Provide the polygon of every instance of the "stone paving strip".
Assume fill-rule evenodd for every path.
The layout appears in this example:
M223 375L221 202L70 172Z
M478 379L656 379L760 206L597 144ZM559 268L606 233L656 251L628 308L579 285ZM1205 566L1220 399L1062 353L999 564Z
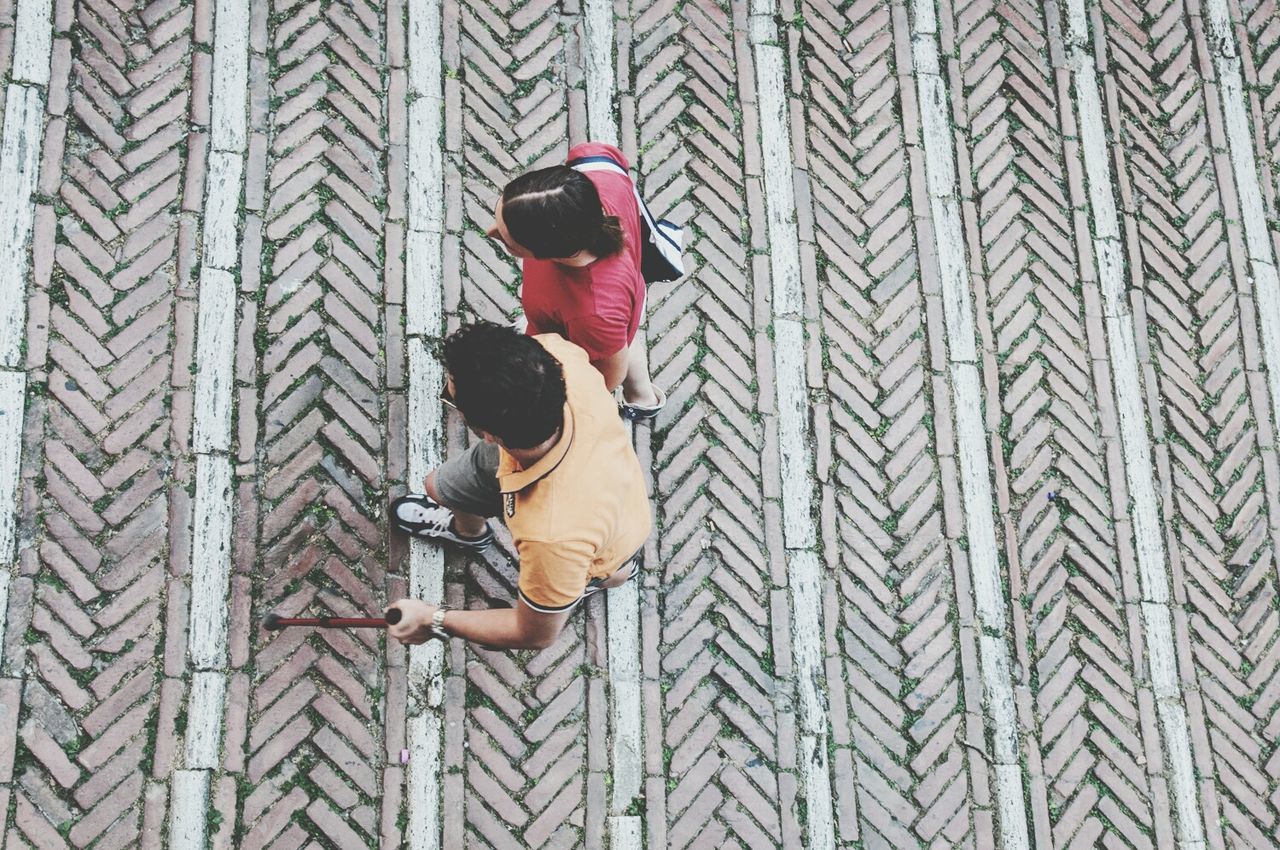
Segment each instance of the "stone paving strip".
M440 55L436 48L442 36L442 8L438 0L412 0L408 5L407 49L399 51L408 59L404 87L409 103L390 105L405 139L392 141L403 145L406 174L405 293L404 311L408 362L407 415L403 423L408 451L408 485L413 491L443 459L443 433L438 399L444 382L441 367L427 347L442 332L443 310L440 282L443 265L444 203L443 160L439 146L444 122L444 101ZM414 850L433 850L439 846L443 818L441 756L443 738L439 708L443 694L443 650L438 641L409 648L408 765L405 802L408 846ZM440 548L418 541L411 542L408 589L410 596L438 603L444 598L444 556Z
M1203 102L1204 118L1198 149L1214 151L1212 168L1206 167L1184 191L1188 197L1204 197L1206 184L1217 182L1230 257L1214 263L1224 272L1196 305L1193 315L1222 336L1199 357L1194 374L1205 395L1221 393L1221 401L1208 407L1209 433L1216 436L1213 454L1200 450L1178 464L1195 475L1203 469L1199 455L1209 460L1214 478L1189 481L1177 508L1199 532L1179 534L1188 583L1188 651L1195 657L1195 667L1182 675L1193 719L1192 737L1209 842L1212 846L1273 844L1277 822L1275 802L1261 796L1274 781L1276 765L1255 757L1275 746L1272 649L1274 622L1256 616L1277 594L1273 560L1280 524L1280 474L1275 459L1276 389L1271 364L1275 363L1276 303L1275 241L1263 225L1263 204L1275 205L1274 156L1266 153L1264 138L1274 134L1274 103L1264 115L1259 93L1266 90L1265 39L1253 40L1275 11L1210 2L1191 18L1190 35L1182 37L1195 44L1197 63L1180 63L1183 76L1204 81L1187 89ZM1201 421L1177 422L1178 430L1197 435ZM1253 415L1249 428L1235 426L1245 410ZM1232 383L1220 391L1221 375L1231 367ZM1213 316L1239 316L1236 322L1207 322ZM1215 534L1203 530L1202 517L1211 517ZM1222 489L1206 492L1203 485L1211 479ZM1199 254L1188 252L1188 260L1200 261Z
M51 43L50 6L46 1L19 4L16 27L12 10L5 18L5 34L10 37L0 66L13 59L4 96L3 124L0 133L0 215L4 223L0 238L0 415L4 416L0 426L0 637L5 634L11 582L15 564L15 536L18 512L27 380L24 345L27 291L32 259L25 249L34 225L35 195L44 130L43 114L49 81ZM10 783L13 769L13 750L22 690L23 670L6 657L0 680L0 780L7 784L0 788L0 843L10 819Z
M1197 764L1201 766L1202 783L1208 816L1221 812L1226 841L1237 844L1265 844L1274 837L1278 822L1275 801L1266 796L1276 781L1277 765L1251 757L1275 746L1272 648L1275 621L1255 615L1276 596L1272 558L1258 555L1264 546L1274 553L1280 540L1280 475L1275 452L1276 402L1280 396L1271 385L1272 362L1274 315L1261 315L1260 328L1249 320L1257 285L1257 311L1262 314L1268 264L1277 255L1275 233L1266 233L1258 213L1275 205L1277 168L1274 152L1276 135L1275 70L1267 59L1275 50L1275 10L1250 2L1234 8L1211 2L1203 11L1207 25L1196 30L1199 65L1207 78L1210 54L1221 75L1219 103L1227 126L1220 125L1211 104L1214 86L1208 79L1203 86L1211 143L1216 150L1230 150L1230 171L1222 156L1215 156L1216 175L1228 220L1234 289L1220 298L1221 310L1238 309L1240 341L1231 353L1240 383L1247 377L1255 427L1229 430L1232 440L1219 440L1219 451L1247 447L1224 457L1216 476L1220 481L1256 481L1261 465L1264 496L1244 495L1238 482L1216 510L1231 540L1208 538L1240 575L1225 581L1218 570L1200 569L1207 587L1216 585L1228 591L1203 600L1192 623L1197 644L1225 635L1231 643L1215 642L1215 653L1198 652L1196 673L1209 735L1196 741ZM1238 202L1251 235L1241 233L1232 213ZM1244 242L1255 273L1253 282L1243 270ZM1238 68L1244 85L1230 85ZM1220 404L1214 420L1228 413ZM1270 239L1270 252L1260 242Z
M1279 845L1280 505L1280 278L1280 10L1260 0L205 0L13 0L0 14L0 524L0 848L693 847L1266 847ZM389 535L382 507L472 437L440 408L436 339L472 317L508 322L518 314L518 267L485 234L500 186L590 137L618 141L654 210L686 225L686 279L649 289L650 367L671 401L658 419L633 431L658 518L641 582L583 605L556 646L539 653L494 653L453 642L405 650L373 633L261 632L263 613L371 613L405 593L467 607L511 604L517 572L509 541L471 558Z
M1168 764L1170 790L1179 846L1194 848L1206 845L1193 769L1187 719L1178 678L1166 554L1160 527L1161 519L1140 372L1140 359L1135 342L1136 329L1129 301L1125 295L1124 262L1105 135L1101 88L1095 72L1085 10L1080 0L1073 0L1065 9L1068 60L1073 76L1080 144L1089 188L1089 211L1111 370L1119 422L1120 450L1123 455L1141 594L1140 599L1147 662L1160 725L1160 737ZM1134 280L1141 287L1141 273L1134 269Z
M237 365L240 393L237 458L246 472L237 500L237 565L248 580L233 602L246 676L227 768L241 775L232 806L221 814L232 844L297 846L314 837L340 847L403 844L407 692L406 654L375 632L262 632L256 624L263 613L319 610L346 615L375 611L406 592L403 552L390 552L384 512L389 490L404 487L408 471L406 414L414 388L405 386L404 247L406 243L406 116L405 6L376 3L278 4L255 0L250 5L249 150Z
M191 447L196 461L191 560L190 613L187 623L190 668L186 706L185 768L175 772L171 780L170 847L194 849L209 846L207 816L214 773L222 761L222 726L228 682L227 643L232 545L232 401L235 363L236 275L240 260L239 245L240 200L243 193L244 156L247 146L248 0L219 0L214 13L212 87L219 95L211 100L210 141L203 223L203 247L197 292L196 371Z
M806 847L833 848L835 843L828 752L827 686L822 660L823 613L818 533L814 519L812 485L813 473L806 379L805 337L818 329L806 324L796 212L783 53L775 22L776 8L772 0L752 0L749 29L756 75L755 104L759 110L761 154L768 243L776 397L775 401L786 581L789 590L791 637L799 727L797 761L806 805Z
M1170 790L1179 846L1194 848L1203 847L1205 842L1194 778L1187 721L1178 679L1167 564L1146 415L1133 317L1125 292L1124 263L1104 126L1102 95L1090 48L1089 26L1082 0L1071 0L1064 10L1068 59L1073 78L1080 143L1088 189L1093 254L1096 260L1111 371L1119 422L1120 447L1129 495L1135 554L1140 578L1140 601L1146 657L1160 725L1160 740L1168 760ZM1134 280L1140 287L1141 273L1134 269Z
M811 643L802 657L792 635L812 637L819 622L815 609L793 631L790 562L811 558L815 535L805 533L803 504L784 517L784 480L807 467L802 452L783 470L781 449L793 451L805 425L783 407L803 391L806 346L776 356L774 346L785 344L774 321L776 309L788 317L781 332L800 337L797 303L773 305L772 260L765 250L774 229L782 246L793 223L782 182L789 177L773 146L787 137L776 111L770 116L774 162L765 161L760 81L777 86L780 55L769 48L771 15L746 3L669 5L662 2L633 7L627 52L633 69L634 101L623 100L623 146L638 168L645 195L690 227L685 248L689 280L650 290L649 331L652 373L671 399L649 439L660 528L643 611L647 624L644 665L649 705L660 709L646 718L647 846L799 845L806 822L829 824L822 802L801 806L809 759L820 739L811 725L825 695L822 681L796 682L797 663L821 677ZM790 230L791 254L779 252L778 272L795 278L795 232ZM796 598L814 597L812 582ZM780 277L778 292L794 289ZM779 359L789 374L775 376Z
M642 847L643 826L640 818L630 811L643 794L643 701L640 665L640 583L633 581L610 592L606 609L607 667L610 710L609 724L610 753L608 781L611 790L607 826L609 846L618 850L630 850ZM588 130L590 139L619 145L618 116L615 106L618 88L627 89L629 81L620 63L613 61L617 35L613 11L609 0L585 0L580 32ZM636 344L648 345L641 329ZM621 87L614 76L623 75ZM652 491L651 474L646 485Z
M158 7L126 24L114 8L60 3L17 13L23 44L33 48L53 36L39 81L45 83L43 145L25 149L41 159L29 264L16 267L29 287L26 358L30 378L19 529L19 568L6 619L5 666L25 676L17 733L0 746L14 758L1 779L12 786L5 846L156 846L165 839L169 773L178 747L174 728L181 699L185 633L164 626L186 619L180 579L189 551L180 532L172 546L164 530L167 517L184 513L189 462L178 462L190 440L190 326L172 336L174 316L180 328L193 314L175 295L189 295L191 220L178 224L185 142L189 140L191 7ZM199 179L189 197L198 211L204 187ZM120 70L128 61L137 65L131 76ZM166 559L176 579L165 581ZM87 22L96 34L82 37Z
M929 2L914 2L910 8L913 69L918 90L926 191L936 252L938 287L941 295L946 343L947 376L950 380L950 409L954 418L954 448L956 467L951 477L961 488L967 550L965 554L971 576L980 669L984 693L984 716L991 745L1001 846L1009 850L1029 847L1024 802L1027 793L1023 782L1009 649L1006 640L1009 617L1001 583L991 478L986 474L992 460L986 436L985 395L978 373L979 352L962 229L946 82L942 76L935 10Z

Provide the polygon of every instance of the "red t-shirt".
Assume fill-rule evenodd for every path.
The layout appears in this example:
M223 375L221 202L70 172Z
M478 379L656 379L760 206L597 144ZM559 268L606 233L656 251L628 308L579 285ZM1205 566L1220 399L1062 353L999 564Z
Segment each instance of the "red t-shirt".
M625 237L623 249L615 255L597 260L586 267L568 267L550 260L527 259L523 261L522 301L529 335L557 333L587 351L592 362L610 357L629 345L638 330L644 305L645 283L641 273L640 226L639 211L630 177L604 170L584 172L597 188L605 214L618 217ZM608 155L626 169L630 166L618 147L601 143L584 143L569 149L568 160L585 156Z

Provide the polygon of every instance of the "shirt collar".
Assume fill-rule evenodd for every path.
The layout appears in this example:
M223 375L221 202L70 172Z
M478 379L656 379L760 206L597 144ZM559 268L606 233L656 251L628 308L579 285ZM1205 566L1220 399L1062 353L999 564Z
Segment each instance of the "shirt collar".
M498 475L501 492L505 494L518 492L533 484L550 473L561 463L571 447L575 431L573 413L567 401L563 410L562 425L560 438L548 453L527 469L521 469L513 457L506 450L500 450L500 457Z

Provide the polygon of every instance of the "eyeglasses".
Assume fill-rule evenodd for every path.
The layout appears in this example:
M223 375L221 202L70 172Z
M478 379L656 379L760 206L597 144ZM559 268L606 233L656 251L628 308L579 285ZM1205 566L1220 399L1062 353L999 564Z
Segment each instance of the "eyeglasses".
M441 402L453 410L458 411L458 407L455 400L450 392L447 381L442 389L439 397Z

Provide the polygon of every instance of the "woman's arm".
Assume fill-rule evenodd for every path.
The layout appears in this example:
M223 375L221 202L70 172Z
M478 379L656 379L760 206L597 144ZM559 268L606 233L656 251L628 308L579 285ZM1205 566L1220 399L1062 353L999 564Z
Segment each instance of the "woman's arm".
M599 360L592 361L592 365L601 373L604 378L606 388L611 392L623 382L628 370L629 347L624 347L612 356Z

